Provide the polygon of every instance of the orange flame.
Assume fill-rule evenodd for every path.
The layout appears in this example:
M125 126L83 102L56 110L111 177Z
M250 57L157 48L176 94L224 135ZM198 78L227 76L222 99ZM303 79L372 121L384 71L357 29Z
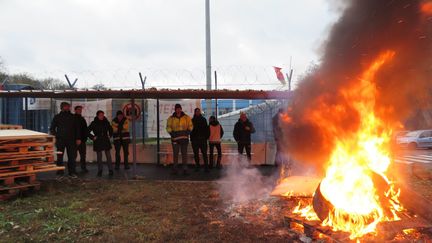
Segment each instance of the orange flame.
M422 13L428 15L432 15L432 2L428 1L429 2L425 2L421 4L420 9Z
M311 121L315 121L325 135L335 138L329 159L325 177L321 182L320 190L322 194L334 207L329 214L327 219L323 220L323 225L332 227L335 231L349 232L351 240L369 233L376 233L376 227L379 222L399 219L397 212L403 209L398 200L400 191L396 190L387 177L386 172L391 162L390 155L390 145L392 129L397 124L388 124L381 118L376 115L375 108L376 98L379 94L375 83L376 74L383 65L391 61L395 55L395 51L387 51L380 54L360 76L359 81L355 86L345 87L337 92L350 106L340 104L330 105L322 102L308 112ZM345 128L340 127L341 122L334 122L339 119L346 119L348 109L354 110L359 120L353 132L347 132ZM383 191L376 184L373 178L377 175L381 176L390 189ZM295 212L312 219L310 212L311 205L301 209L296 207Z

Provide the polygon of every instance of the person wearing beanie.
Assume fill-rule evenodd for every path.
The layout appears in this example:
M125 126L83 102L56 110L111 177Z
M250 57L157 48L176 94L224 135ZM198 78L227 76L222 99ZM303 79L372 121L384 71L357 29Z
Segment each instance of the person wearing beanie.
M128 119L124 116L123 112L119 110L116 114L116 117L112 120L111 124L113 131L113 136L115 151L115 169L119 171L121 158L120 152L123 147L124 163L124 169L126 170L130 169L128 162L129 149L130 139L129 127L129 123Z
M166 127L166 131L170 134L172 143L173 151L173 174L178 174L178 159L179 151L181 151L182 159L182 166L183 172L186 176L188 174L187 169L187 150L189 142L189 135L193 128L193 125L190 117L183 112L180 104L175 104L175 112L168 118Z
M97 176L102 176L103 167L102 160L102 152L104 152L107 160L107 164L109 171L109 176L113 176L112 161L110 150L112 148L110 140L110 137L112 137L113 131L111 125L105 116L103 111L99 110L96 114L96 116L89 126L89 136L93 141L93 149L97 154L98 171Z
M195 165L196 163L195 171L200 171L200 160L199 153L201 149L201 151L204 162L204 166L205 172L209 172L208 162L207 145L207 141L209 137L209 129L206 118L202 116L201 111L198 107L194 111L194 115L192 119L193 129L191 132L190 137L192 145L194 155Z
M214 115L209 118L209 128L210 134L209 139L210 155L210 168L213 168L214 162L214 156L213 151L214 153L214 149L216 146L218 158L217 159L216 168L220 169L222 168L221 163L222 154L221 147L221 139L224 135L224 131L221 125Z
M51 123L50 128L50 134L54 135L56 139L55 144L58 152L56 164L59 166L63 166L64 153L66 150L68 159L67 167L69 176L73 178L77 177L76 171L76 167L75 163L77 146L78 146L83 142L80 140L81 136L81 128L78 121L70 111L70 104L66 102L62 102L60 106L61 110L59 114L55 115ZM63 171L59 171L58 174L63 174Z

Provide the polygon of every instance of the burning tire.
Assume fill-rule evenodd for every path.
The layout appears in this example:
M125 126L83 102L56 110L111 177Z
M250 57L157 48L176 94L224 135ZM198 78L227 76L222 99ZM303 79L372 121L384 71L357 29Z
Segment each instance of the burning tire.
M316 214L321 221L323 221L327 219L334 208L333 204L325 198L321 191L321 182L317 188L314 194L313 201L313 208ZM371 177L377 191L376 192L379 197L382 204L388 204L388 200L386 200L385 193L390 189L388 184L386 180L380 175L374 172L373 171Z

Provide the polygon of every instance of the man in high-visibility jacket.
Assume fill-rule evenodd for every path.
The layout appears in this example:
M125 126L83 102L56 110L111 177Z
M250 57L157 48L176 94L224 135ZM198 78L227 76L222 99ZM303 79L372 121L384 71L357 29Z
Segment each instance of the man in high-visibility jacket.
M168 117L166 129L169 134L170 134L172 143L173 151L173 174L178 174L178 159L179 151L181 151L182 157L182 162L183 172L186 176L187 172L187 150L189 142L189 135L193 128L193 125L190 117L183 112L180 104L175 104L175 111L172 116Z
M113 129L113 136L115 151L115 169L119 171L121 157L120 152L123 147L124 163L124 169L127 170L130 168L128 163L129 147L130 141L129 124L128 119L124 116L123 112L119 110L116 114L116 118L114 118L111 124Z

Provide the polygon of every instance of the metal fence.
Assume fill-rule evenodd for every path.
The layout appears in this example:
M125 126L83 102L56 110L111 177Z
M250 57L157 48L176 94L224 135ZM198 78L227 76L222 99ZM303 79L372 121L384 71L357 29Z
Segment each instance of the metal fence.
M192 117L194 109L198 107L203 110L204 116L208 119L211 114L216 115L224 129L223 151L235 151L235 145L232 132L241 112L246 113L256 128L256 133L252 135L253 150L255 148L254 164L273 164L274 160L272 157L275 153L272 123L272 118L277 112L279 108L283 108L287 106L288 99L264 99L256 100L234 99L215 99L211 100L197 99L129 99L107 98L100 99L92 98L46 98L24 97L1 97L0 102L0 123L21 125L27 129L48 133L52 118L59 112L61 102L65 101L71 103L72 109L78 105L83 106L83 115L88 124L93 120L98 110L104 111L108 120L112 120L119 109L131 117L130 130L134 142L130 147L131 160L140 163L169 163L170 139L165 130L167 118L174 112L174 106L177 102L182 105L185 112ZM94 161L94 155L89 153L87 160ZM92 144L90 140L87 145L91 151ZM136 120L132 118L135 111L137 115ZM208 103L212 104L210 109L205 105Z

